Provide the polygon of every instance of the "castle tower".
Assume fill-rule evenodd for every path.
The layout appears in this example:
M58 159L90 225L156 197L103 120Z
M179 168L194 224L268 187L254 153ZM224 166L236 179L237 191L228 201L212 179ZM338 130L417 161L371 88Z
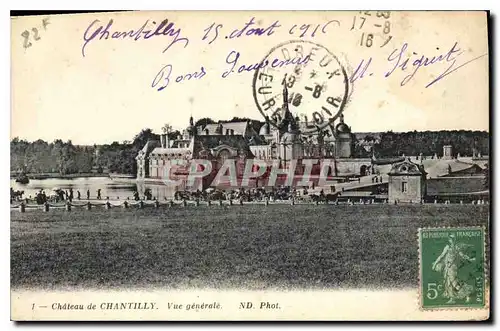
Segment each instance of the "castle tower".
M335 158L350 158L352 155L352 148L353 140L352 136L351 129L348 125L344 123L344 116L342 113L340 116L340 122L336 125L335 130L336 141L336 145Z
M288 107L288 90L285 84L283 91L283 101L284 117L280 125L280 131L285 131L281 136L279 140L280 147L279 150L279 155L281 159L285 161L287 165L287 161L301 159L303 158L303 144L300 138L300 134L298 122L298 118L294 118L290 111Z

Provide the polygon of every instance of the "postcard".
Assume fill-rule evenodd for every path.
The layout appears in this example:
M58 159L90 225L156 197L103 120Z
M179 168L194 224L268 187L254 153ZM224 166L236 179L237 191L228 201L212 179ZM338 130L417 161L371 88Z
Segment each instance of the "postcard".
M11 319L15 321L419 321L485 321L490 317L490 258L489 83L488 12L482 11L145 11L21 16L11 17L11 116L10 157Z

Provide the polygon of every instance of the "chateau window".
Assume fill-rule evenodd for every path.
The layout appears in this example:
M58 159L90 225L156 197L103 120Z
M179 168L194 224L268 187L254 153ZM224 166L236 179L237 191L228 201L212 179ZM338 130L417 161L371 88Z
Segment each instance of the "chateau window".
M407 193L408 191L408 183L405 181L402 182L402 186L401 188L403 193Z

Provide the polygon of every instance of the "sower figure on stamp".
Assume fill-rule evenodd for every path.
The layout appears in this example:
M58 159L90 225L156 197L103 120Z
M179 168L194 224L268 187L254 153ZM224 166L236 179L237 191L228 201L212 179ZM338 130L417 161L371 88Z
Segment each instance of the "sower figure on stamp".
M471 285L466 283L465 279L460 279L459 272L463 262L474 262L476 258L467 256L464 252L465 248L470 245L460 243L456 243L455 237L454 235L450 235L448 240L449 242L444 248L442 252L432 265L432 269L439 272L442 272L444 280L444 297L449 298L448 304L454 303L457 300L465 299L466 303L470 301L470 296L475 288Z

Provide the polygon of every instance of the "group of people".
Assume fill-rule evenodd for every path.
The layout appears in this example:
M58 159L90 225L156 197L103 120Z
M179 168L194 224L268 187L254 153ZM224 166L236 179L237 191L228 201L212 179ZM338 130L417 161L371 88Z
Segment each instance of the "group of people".
M43 189L40 189L36 194L34 198L37 204L44 204L49 201L59 202L60 201L65 201L72 202L74 199L74 191L71 187L67 190L57 189L54 190L55 194L53 195L47 195ZM81 193L78 189L76 192L76 199L81 201L82 197ZM97 189L97 199L102 200L101 189ZM91 196L90 195L90 190L87 190L86 193L87 200L90 200ZM31 199L31 196L28 197ZM11 194L12 197L12 191Z
M74 192L72 188L69 188L69 190L65 190L59 189L55 190L58 199L56 200L61 201L67 201L72 202L74 199ZM101 189L97 189L97 194L96 198L99 200L103 199L102 198L101 193ZM78 189L76 192L76 196L77 200L81 200L82 198L81 193ZM88 190L87 188L86 195L87 200L90 200L91 197L89 188Z

